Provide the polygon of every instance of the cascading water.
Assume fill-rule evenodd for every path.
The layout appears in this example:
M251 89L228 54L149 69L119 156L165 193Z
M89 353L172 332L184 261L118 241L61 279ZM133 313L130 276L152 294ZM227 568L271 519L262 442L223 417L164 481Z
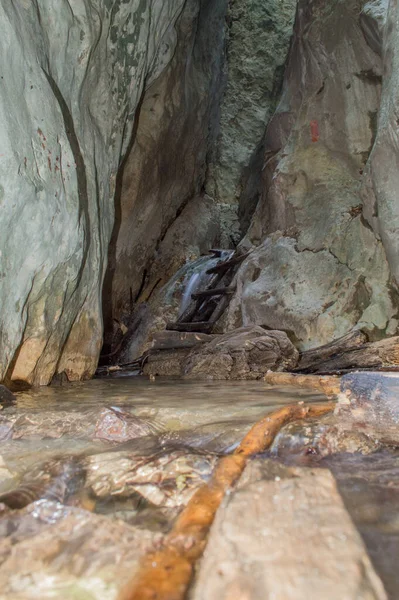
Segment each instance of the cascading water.
M231 257L234 251L232 250L220 250L220 256L202 257L183 267L177 275L182 275L182 270L187 270L182 285L183 293L180 308L179 317L185 312L192 302L192 295L207 288L213 276L206 272L216 266L219 262L224 261Z

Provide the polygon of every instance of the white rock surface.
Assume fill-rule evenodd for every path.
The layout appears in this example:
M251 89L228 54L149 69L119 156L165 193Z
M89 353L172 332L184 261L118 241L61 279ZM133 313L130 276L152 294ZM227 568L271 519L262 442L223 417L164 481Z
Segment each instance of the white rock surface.
M0 377L37 384L47 384L56 372L65 372L71 380L91 375L95 368L102 338L101 291L108 246L113 224L115 182L119 165L130 139L136 107L145 85L159 73L173 50L170 36L184 0L151 1L59 0L56 8L46 0L34 2L0 0L1 37L0 42L0 281ZM170 52L165 54L166 42Z

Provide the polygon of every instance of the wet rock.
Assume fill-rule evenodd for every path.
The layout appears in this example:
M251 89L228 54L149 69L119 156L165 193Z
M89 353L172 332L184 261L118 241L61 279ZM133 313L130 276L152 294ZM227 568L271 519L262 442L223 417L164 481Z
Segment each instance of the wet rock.
M244 327L223 335L211 342L191 351L183 367L183 377L188 378L217 379L258 379L269 370L290 370L296 366L298 359L298 353L286 334L280 331L267 331L260 327Z
M259 462L254 460L248 466L236 491L227 498L219 510L212 528L192 596L193 600L215 600L237 598L252 600L270 597L298 600L318 599L331 600L342 598L349 600L386 600L387 596L380 580L373 568L362 541L345 508L332 476L328 470L288 469L279 467L277 476L273 465L274 480L264 476L264 464L258 468Z
M0 384L0 405L4 406L8 406L14 404L16 401L16 397L8 388L3 385Z
M341 380L341 392L337 409L339 415L358 430L363 432L375 439L388 444L399 445L399 405L398 401L399 389L399 373L356 372L344 376Z
M296 422L287 425L278 433L270 451L286 461L301 464L313 463L329 455L340 453L356 453L369 454L374 452L381 446L366 434L353 428L346 420L338 419L333 415L328 415L316 420L307 420L306 423Z
M389 594L389 598L393 600L399 597L399 582L397 564L397 557L399 553L399 522L398 518L399 510L399 453L385 450L368 456L357 454L340 454L323 459L319 466L330 468L336 479L339 491L344 501L351 518L361 534L370 557Z
M121 443L139 437L150 435L159 432L160 428L155 425L155 423L147 419L135 417L135 416L115 407L113 408L106 408L102 410L96 422L94 437L103 440Z
M61 459L49 461L26 472L18 486L0 495L0 502L13 510L23 508L36 501L42 499L47 499L57 502L64 503L83 487L85 476L84 470L78 458L70 457L64 457Z
M115 498L130 497L133 492L137 493L153 505L168 508L174 508L184 506L194 493L209 477L217 461L217 456L197 454L181 451L163 452L158 450L153 457L147 456L143 457L127 452L105 453L90 457L84 462L87 473L86 484L98 498L105 498L111 495Z
M43 500L34 503L25 509L4 515L0 520L0 579L1 595L4 600L27 600L33 598L89 598L95 600L116 600L118 593L135 572L140 558L153 544L161 539L160 535L73 507L66 507L54 502Z
M2 456L0 456L0 489L4 483L8 482L14 478L13 474L9 469L7 465Z
M64 436L68 436L76 438L88 438L93 437L95 418L92 411L56 411L48 410L45 412L30 412L26 411L21 414L9 415L0 414L0 433L3 429L5 439L21 440L22 439L58 439Z
M151 353L144 367L143 372L146 375L181 377L183 366L187 359L189 353L189 349L176 349L174 350L169 350L155 351Z

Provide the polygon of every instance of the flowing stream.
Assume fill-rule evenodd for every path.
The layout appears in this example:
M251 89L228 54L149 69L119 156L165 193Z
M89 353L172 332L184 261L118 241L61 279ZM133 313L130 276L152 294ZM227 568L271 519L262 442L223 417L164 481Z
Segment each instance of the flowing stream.
M0 411L0 492L2 496L0 527L0 584L5 599L39 598L116 599L115 578L128 579L132 548L141 549L168 530L178 513L198 487L209 478L219 456L232 451L254 423L270 411L287 403L325 401L325 397L308 391L271 387L262 382L179 382L161 379L151 382L139 377L117 377L19 393L17 404ZM397 485L399 470L399 453L381 452L370 456L340 454L322 459L306 454L306 464L330 468L337 479L344 501L368 548L370 555L392 598L399 598L399 587L396 574L396 557L399 551L399 492ZM304 464L304 454L294 450L288 455L283 453L281 459L296 464ZM9 507L7 503L24 503L29 495L27 507ZM280 453L278 443L270 454L277 457Z

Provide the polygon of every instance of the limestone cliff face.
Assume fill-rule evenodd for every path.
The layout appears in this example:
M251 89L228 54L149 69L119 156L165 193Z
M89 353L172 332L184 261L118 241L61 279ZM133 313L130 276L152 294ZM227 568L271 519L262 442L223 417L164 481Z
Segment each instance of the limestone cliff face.
M386 253L393 267L398 265L397 238L393 234L396 226L397 200L392 193L397 177L397 151L393 125L395 111L389 99L395 91L391 80L395 80L394 53L391 33L391 52L386 57L389 81L385 82L381 117L378 122L383 65L376 41L381 30L376 14L381 15L382 3L365 3L358 0L307 1L300 0L293 41L280 104L266 131L263 173L263 192L244 243L258 246L239 272L238 293L230 308L226 326L254 323L287 331L300 347L305 348L329 342L356 326L362 326L375 338L395 333L397 303ZM378 223L374 230L363 208L365 171L369 169L377 197ZM379 129L370 167L366 167L379 123ZM368 29L365 33L364 13L360 18L362 8L366 8ZM394 24L395 15L391 14L390 21Z
M47 384L55 373L65 371L71 380L94 373L102 339L101 291L109 242L114 220L114 198L116 178L121 160L130 142L136 108L143 91L161 72L172 56L175 44L173 27L182 10L184 0L58 0L55 4L46 0L0 0L1 37L0 42L0 142L0 381L4 378L38 384Z
M174 31L175 50L170 64L143 95L138 112L132 147L124 165L120 196L117 200L116 224L110 250L110 262L104 292L106 322L128 315L134 305L158 291L189 258L197 252L206 252L213 243L218 243L218 220L217 207L204 200L202 192L206 173L206 160L217 131L219 106L222 93L222 70L224 59L226 0L187 0ZM197 228L190 232L190 240L185 235L185 229L190 229L189 222L195 219L196 214ZM179 230L172 237L173 229Z
M0 380L44 385L63 372L72 380L93 374L103 340L102 303L108 332L112 335L112 323L122 318L134 338L134 353L146 346L151 327L164 326L169 309L178 310L178 298L172 308L164 286L190 258L196 258L215 244L230 248L245 232L241 245L254 250L239 270L236 294L222 324L225 330L250 323L287 332L300 349L330 341L358 325L368 330L371 338L385 337L397 331L399 270L398 127L399 18L397 0L298 0L197 0L57 0L56 6L46 0L0 0L1 40L0 107ZM146 311L148 316L137 337L133 321Z

